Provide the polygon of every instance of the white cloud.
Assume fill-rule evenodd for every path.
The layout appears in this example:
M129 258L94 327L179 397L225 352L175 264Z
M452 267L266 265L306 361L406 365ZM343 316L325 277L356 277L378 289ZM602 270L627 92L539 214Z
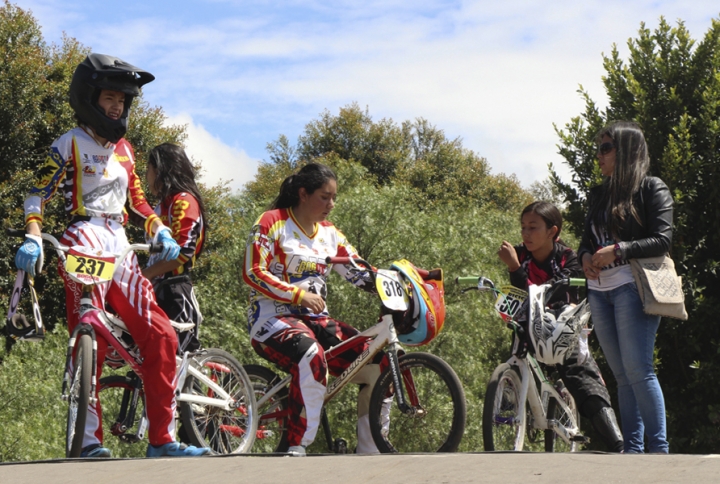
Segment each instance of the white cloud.
M211 186L216 185L223 181L229 182L229 186L233 191L240 190L244 184L252 180L257 172L258 160L253 159L243 150L232 147L224 143L217 137L208 132L202 125L195 123L189 114L184 113L167 118L166 125L186 125L187 138L185 142L186 153L197 163L201 164L201 182Z
M616 43L622 58L627 58L627 39L636 38L641 21L654 30L661 15L673 26L681 18L695 40L700 40L718 14L717 0L694 0L689 10L687 1L561 0L552 3L523 0L500 2L485 0L421 0L413 3L400 0L280 0L274 2L227 0L161 0L151 3L128 0L134 7L121 10L113 29L98 29L89 12L84 19L82 5L94 4L89 0L69 1L70 8L49 0L23 0L39 7L40 21L56 31L59 23L49 16L53 8L65 10L68 33L99 52L111 53L154 73L158 79L143 92L147 101L163 106L166 112L185 113L192 122L190 146L196 143L211 176L235 178L234 187L241 187L240 175L221 165L214 170L215 158L251 159L263 157L265 145L282 133L292 139L325 109L337 114L339 108L357 100L376 119L391 118L397 122L422 117L444 130L449 138L461 137L466 147L487 158L495 173L515 173L524 185L546 178L548 162L565 172L562 159L557 153L554 123L561 127L584 110L583 101L576 92L582 84L602 109L605 105L602 58ZM210 145L231 151L211 155ZM256 162L246 164L254 174Z

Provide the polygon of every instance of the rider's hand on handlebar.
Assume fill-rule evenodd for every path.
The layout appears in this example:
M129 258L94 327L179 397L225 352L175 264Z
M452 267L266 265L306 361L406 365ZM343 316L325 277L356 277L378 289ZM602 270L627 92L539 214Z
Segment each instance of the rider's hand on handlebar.
M154 239L154 243L160 243L163 245L163 249L160 255L161 259L168 261L177 259L180 252L180 247L174 239L173 240L172 234L169 228L164 226L156 232Z
M18 269L23 270L31 276L35 278L37 263L42 251L42 239L35 235L27 234L24 242L17 251L15 258L15 264Z
M306 290L301 301L300 300L300 305L309 309L315 314L321 314L325 307L325 301L320 295L307 291Z

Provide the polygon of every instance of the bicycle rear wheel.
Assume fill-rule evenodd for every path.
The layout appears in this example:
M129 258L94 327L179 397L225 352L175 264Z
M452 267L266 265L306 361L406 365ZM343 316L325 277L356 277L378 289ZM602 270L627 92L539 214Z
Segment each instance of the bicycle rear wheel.
M254 441L257 426L256 405L251 383L243 368L232 355L220 349L208 349L193 358L192 365L231 396L230 410L211 403L179 401L183 425L188 437L193 444L200 447L208 447L216 454L233 454L249 452ZM183 393L204 397L217 398L212 387L193 375L188 374L183 389Z
M80 457L81 452L90 397L93 358L92 353L92 337L87 334L80 334L76 343L73 364L73 373L68 392L68 411L66 433L66 457Z
M413 413L403 414L396 405L390 405L389 427L387 423L387 410L383 413L383 406L389 404L388 399L395 395L391 367L386 368L378 379L372 393L369 410L371 433L379 451L383 453L442 452L453 452L457 450L464 432L466 413L466 405L463 387L453 369L444 361L438 357L427 353L408 353L399 358L400 372L408 405L412 407Z
M576 424L579 428L579 414L575 402L568 389L564 387L559 391L560 395L568 406L572 415L568 414L558 402L554 398L550 398L548 403L547 414L547 419L554 419L567 428L575 428ZM577 452L580 448L580 443L572 441L569 444L564 440L554 431L549 429L545 431L545 452Z
M289 417L288 402L288 388L284 387L266 402L262 406L258 405L258 430L252 450L253 453L283 453L288 451L287 421ZM245 365L244 368L252 384L257 402L282 379L271 370L265 367L257 365Z
M144 415L145 403L145 398L141 380L131 372L128 376L118 375L105 376L99 380L99 397L101 401L104 438L103 446L110 449L114 457L123 458L137 458L145 456L145 446L140 445L136 446L128 445L140 441L138 425ZM117 439L110 438L110 435L117 437ZM136 388L139 382L141 387Z

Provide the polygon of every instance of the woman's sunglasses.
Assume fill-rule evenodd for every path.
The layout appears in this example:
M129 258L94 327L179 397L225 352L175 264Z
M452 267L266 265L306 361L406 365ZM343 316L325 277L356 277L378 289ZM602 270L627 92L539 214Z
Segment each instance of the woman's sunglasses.
M606 155L611 152L614 148L614 144L611 142L604 142L598 146L598 155Z

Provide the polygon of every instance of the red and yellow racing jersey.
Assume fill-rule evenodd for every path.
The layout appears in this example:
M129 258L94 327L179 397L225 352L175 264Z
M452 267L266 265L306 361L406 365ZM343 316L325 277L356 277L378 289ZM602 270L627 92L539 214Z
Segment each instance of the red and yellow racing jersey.
M325 261L326 257L358 257L356 250L349 244L345 236L329 220L316 225L313 234L306 233L294 217L291 209L277 209L265 212L257 221L253 227L247 243L244 264L243 279L251 288L248 327L251 331L254 325L261 324L270 318L285 315L312 315L310 310L299 305L306 290L326 298L327 292L326 281L330 268ZM335 265L334 270L358 287L364 287L370 281L366 273L354 270L351 266ZM327 305L318 316L328 316Z
M38 172L35 184L25 201L25 224L33 222L42 223L44 205L60 188L65 201L65 209L70 219L77 216L109 218L124 224L128 218L124 206L129 199L129 207L143 220L147 233L157 216L147 202L138 177L135 172L135 160L131 145L123 138L116 144L108 143L103 147L81 127L76 127L63 135L52 144L45 163Z
M164 225L171 229L173 237L181 249L180 254L177 259L182 264L171 273L164 274L162 278L187 273L194 266L197 255L201 252L205 239L205 227L198 201L191 193L181 192L168 197L155 207L155 212L160 218ZM160 254L152 254L148 262L149 266L160 260Z

